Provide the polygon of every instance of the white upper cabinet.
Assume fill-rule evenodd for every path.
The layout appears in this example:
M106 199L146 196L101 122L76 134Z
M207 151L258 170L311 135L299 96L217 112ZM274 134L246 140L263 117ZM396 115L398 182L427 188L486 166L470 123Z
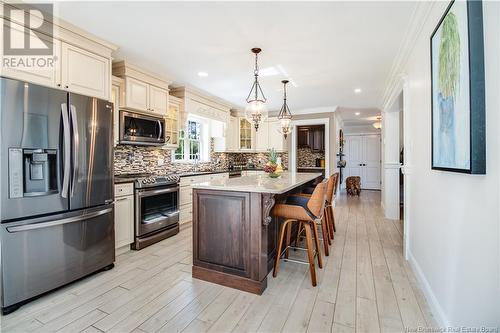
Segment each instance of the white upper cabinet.
M168 90L156 87L157 86L149 85L149 111L157 113L165 116L167 112L168 96Z
M168 112L169 100L169 91L168 86L170 82L164 80L155 75L124 61L113 63L113 75L123 78L125 80L124 103L121 107L149 113L154 113L159 116L166 117Z
M109 59L100 56L84 50L78 47L64 43L62 43L61 62L61 84L64 89L84 95L105 99L109 99L110 79L110 64Z
M267 120L259 125L259 127L255 135L255 147L256 151L267 151L269 148L269 124Z
M283 135L280 131L281 126L280 121L276 118L269 118L268 125L269 148L269 149L273 148L277 151L286 151L287 149L287 140L285 140Z
M50 87L56 87L60 80L58 76L59 72L59 59L61 43L60 41L51 37L40 34L40 39L44 42L52 45L54 56L57 57L52 66L48 66L45 68L35 68L29 67L11 68L4 66L0 66L1 75L19 80ZM25 29L20 25L12 23L11 34L12 43L14 44L24 43L25 33ZM32 35L29 36L31 45L35 42L35 38L39 38ZM1 43L0 47L3 47L3 43ZM7 24L6 20L3 24ZM3 49L1 53L3 55Z
M123 79L113 76L112 79L111 101L113 104L114 109L113 110L113 121L114 143L115 147L119 142L119 110L122 96L122 92L124 88Z
M126 83L125 88L125 107L130 108L147 111L149 111L149 85L142 81L127 77L125 80Z
M25 22L12 17L1 19L0 27L4 29L9 26L12 40L11 45L24 45L25 38L29 39L31 45L41 48L52 43L53 49L52 55L43 57L45 66L39 68L31 67L19 68L9 68L3 65L0 75L18 80L64 90L88 96L109 100L111 96L111 53L118 49L115 45L98 38L79 29L75 32L75 27L60 19L53 20L53 32L44 31L46 34L37 34L29 33L30 29L24 29ZM10 3L3 6L10 6L12 10L25 10L25 8L18 8L16 3ZM4 55L3 44L0 42L2 49L0 53Z

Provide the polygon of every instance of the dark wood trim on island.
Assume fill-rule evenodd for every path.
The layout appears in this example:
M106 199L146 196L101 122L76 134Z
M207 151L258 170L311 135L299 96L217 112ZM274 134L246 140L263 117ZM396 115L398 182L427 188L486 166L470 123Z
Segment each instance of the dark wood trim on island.
M302 182L282 193L264 193L239 191L209 188L193 188L193 259L192 276L196 278L245 291L261 295L267 286L267 276L272 268L276 253L279 222L270 216L270 212L275 203L283 201L288 194L298 192L303 187L315 181L320 175L310 175L310 181Z

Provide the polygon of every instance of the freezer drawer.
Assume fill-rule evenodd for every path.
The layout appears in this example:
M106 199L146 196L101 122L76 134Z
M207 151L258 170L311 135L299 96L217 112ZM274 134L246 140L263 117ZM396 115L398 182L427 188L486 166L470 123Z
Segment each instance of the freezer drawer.
M109 205L41 218L1 224L2 296L2 307L6 307L28 299L73 281L98 270L113 263L115 258L114 245L114 205Z

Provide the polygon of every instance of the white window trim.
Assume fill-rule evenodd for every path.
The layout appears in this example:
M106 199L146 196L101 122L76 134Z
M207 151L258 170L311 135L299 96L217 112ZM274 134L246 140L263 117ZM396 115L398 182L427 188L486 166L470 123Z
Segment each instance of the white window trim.
M201 128L200 139L200 160L193 160L189 159L189 140L187 140L185 136L183 140L182 139L184 146L184 159L175 159L175 150L173 150L172 157L172 163L204 163L210 161L210 149L209 126L209 121L202 117L191 115L190 114L185 122L192 121L200 123ZM183 127L182 131L186 131Z

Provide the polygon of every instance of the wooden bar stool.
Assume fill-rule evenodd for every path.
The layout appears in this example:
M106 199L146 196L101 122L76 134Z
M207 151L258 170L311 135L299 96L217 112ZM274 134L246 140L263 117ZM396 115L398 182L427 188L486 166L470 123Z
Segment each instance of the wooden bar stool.
M336 233L335 220L333 206L334 200L337 192L339 179L339 173L337 172L332 175L333 179L333 182L334 186L331 195L327 194L326 212L325 213L329 222L330 232L333 240L334 234L335 231Z
M322 241L324 246L325 256L329 256L329 245L331 245L334 236L333 231L331 224L331 220L326 209L326 207L329 203L332 197L334 192L335 182L335 178L336 177L332 176L328 178L325 199L325 209L323 214L323 218L318 222L318 226L322 229L322 238L319 240ZM311 192L308 187L304 192L297 195L297 196L308 197L312 196L307 192ZM299 229L299 233L298 238L300 237L302 230Z
M285 260L293 262L309 264L312 285L316 286L317 282L316 278L314 257L317 256L319 269L323 267L318 233L316 226L317 221L322 219L325 205L326 185L326 181L318 184L310 198L305 197L293 196L288 197L286 203L279 203L274 206L271 213L273 216L285 219L280 229L277 253L274 264L273 277L276 277L279 269L279 262L284 254ZM306 244L306 248L294 247L290 246L291 229L292 223L299 223L299 229L305 230ZM307 251L308 262L297 260L288 259L288 248L302 249ZM313 248L313 233L315 242L315 251ZM285 236L286 234L286 246L284 246Z

